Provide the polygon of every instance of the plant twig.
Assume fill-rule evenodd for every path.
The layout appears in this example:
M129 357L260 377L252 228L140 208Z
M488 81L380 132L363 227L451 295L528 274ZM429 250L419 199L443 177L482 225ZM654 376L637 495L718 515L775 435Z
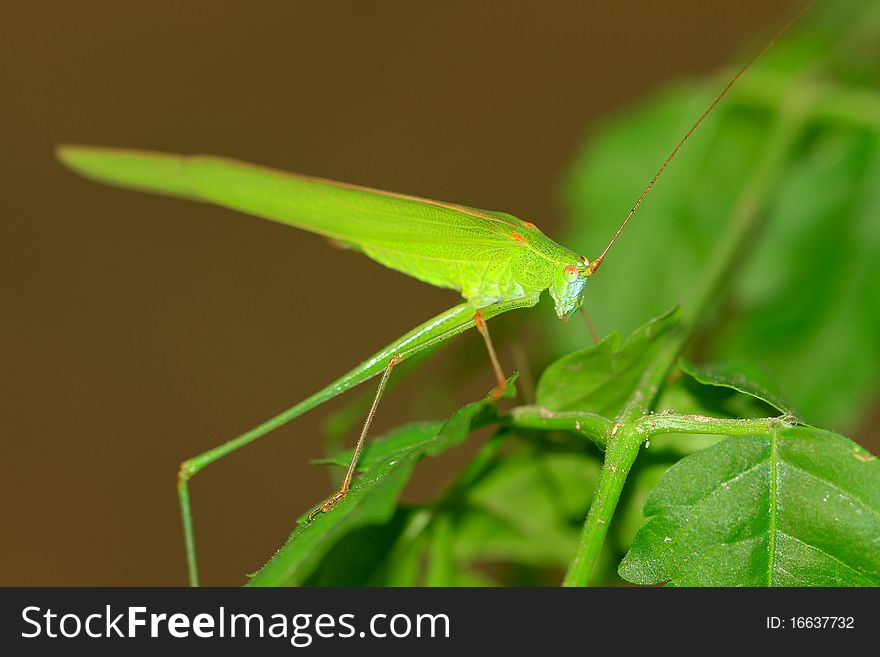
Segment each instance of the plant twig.
M629 472L639 452L641 437L630 428L616 431L609 440L602 469L594 495L581 535L579 545L574 558L570 563L563 582L563 586L582 586L586 585L602 547L611 521Z
M596 444L600 449L605 447L606 439L612 428L612 422L600 415L594 413L578 412L554 412L540 406L519 406L510 410L508 414L503 416L499 419L510 426L526 429L569 431L580 433Z
M738 419L732 418L718 418L699 415L683 415L668 413L661 413L642 417L632 425L633 431L647 439L659 434L680 433L736 436L763 435L775 429L795 426L796 422L791 416L785 415L773 417Z

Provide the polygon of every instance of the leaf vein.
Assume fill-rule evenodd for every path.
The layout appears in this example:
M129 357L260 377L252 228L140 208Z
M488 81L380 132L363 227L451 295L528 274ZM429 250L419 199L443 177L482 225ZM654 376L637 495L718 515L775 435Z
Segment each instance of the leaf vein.
M861 578L865 578L866 574L837 557L825 551L817 546L811 544L806 541L786 532L782 530L777 530L778 534L785 536L792 540L825 556L838 563L845 568Z
M876 515L880 516L880 510L874 508L858 496L848 491L832 481L823 478L796 464L784 460L787 466L802 473L812 479L827 485L833 489L853 500L857 501L860 505L868 511Z

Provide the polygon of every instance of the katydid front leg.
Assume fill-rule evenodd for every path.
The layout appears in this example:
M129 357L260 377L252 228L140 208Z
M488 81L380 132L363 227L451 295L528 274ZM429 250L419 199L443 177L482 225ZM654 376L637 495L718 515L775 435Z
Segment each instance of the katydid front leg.
M487 349L490 360L496 379L497 384L491 393L493 401L497 401L505 391L507 387L507 381L494 348L488 329L487 325L481 310L477 310L474 316L474 322L477 330L483 338Z
M426 349L436 346L475 325L478 311L482 322L507 311L533 306L538 302L538 295L506 300L479 307L471 303L460 304L434 317L390 344L356 367L311 396L254 428L227 442L183 462L180 467L178 479L178 494L184 533L190 584L197 587L199 580L189 490L189 480L202 469L287 423L328 400L379 374L384 372L380 393L393 366ZM369 415L360 441L361 447L372 419ZM348 488L344 491L330 506L342 499ZM353 477L356 458L350 468ZM378 394L373 406L378 405Z

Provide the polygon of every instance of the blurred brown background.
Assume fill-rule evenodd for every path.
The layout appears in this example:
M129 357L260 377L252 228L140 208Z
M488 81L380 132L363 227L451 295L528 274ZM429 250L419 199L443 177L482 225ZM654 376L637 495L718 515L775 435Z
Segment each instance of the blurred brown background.
M791 2L708 3L699 0L588 2L445 3L145 2L12 3L5 8L0 29L0 133L3 192L0 198L2 389L0 585L179 585L186 578L174 483L179 462L236 435L317 389L394 337L455 302L455 297L327 245L314 236L224 210L100 187L66 172L52 158L56 143L75 142L222 154L320 176L507 211L537 221L551 236L562 220L555 199L561 175L590 122L631 102L671 78L713 71L771 32L792 9ZM329 410L320 409L196 477L192 490L204 583L237 585L284 541L298 514L332 491L327 474L307 461L321 454L320 427ZM409 496L427 495L444 481L455 458L422 464ZM406 395L401 389L380 412L377 431L409 417ZM474 389L482 393L492 383L488 369Z

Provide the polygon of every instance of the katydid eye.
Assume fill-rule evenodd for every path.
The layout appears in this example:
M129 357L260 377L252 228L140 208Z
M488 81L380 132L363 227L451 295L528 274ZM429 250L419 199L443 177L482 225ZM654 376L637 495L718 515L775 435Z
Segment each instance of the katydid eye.
M578 275L578 269L576 265L571 264L566 266L563 270L563 275L566 281L570 283L577 279Z

